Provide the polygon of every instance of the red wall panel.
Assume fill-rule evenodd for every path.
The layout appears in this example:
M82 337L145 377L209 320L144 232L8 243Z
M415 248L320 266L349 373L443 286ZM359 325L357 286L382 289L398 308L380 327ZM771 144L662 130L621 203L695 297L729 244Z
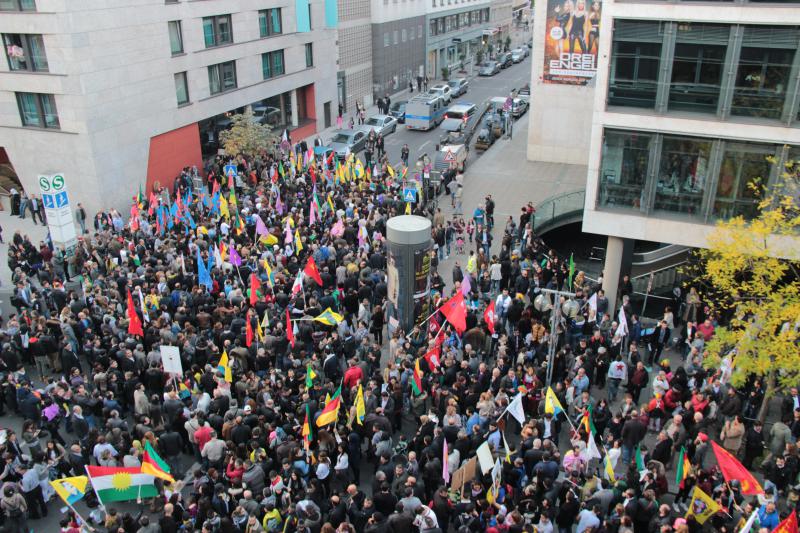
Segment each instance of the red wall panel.
M147 173L146 194L150 192L155 182L159 182L161 186L166 186L171 189L175 178L184 167L196 166L201 173L203 168L198 124L194 123L151 138L150 142Z

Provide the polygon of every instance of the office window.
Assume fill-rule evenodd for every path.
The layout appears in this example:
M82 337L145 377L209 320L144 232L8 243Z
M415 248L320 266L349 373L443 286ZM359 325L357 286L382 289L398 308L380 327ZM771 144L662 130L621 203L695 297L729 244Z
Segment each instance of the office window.
M682 214L692 216L697 216L701 214L703 197L708 179L709 158L711 150L711 141L675 136L664 136L662 146L654 208L655 210Z
M273 51L262 54L262 68L263 78L266 79L285 74L284 59L284 49Z
M438 26L437 24L437 20L435 19L430 21L430 35L432 36L436 36L438 32L437 31Z
M60 127L54 96L49 94L29 93L16 93L19 110L23 126L45 128L59 129Z
M395 30L393 32L393 44L396 45L397 45L399 40L398 37L398 32L399 31Z
M734 90L731 112L734 115L760 117L778 119L781 115L786 94L786 89L790 81L790 72L795 50L768 48L742 47Z
M43 40L41 35L25 34L3 34L3 39L5 46L10 70L15 71L48 71L48 64L45 52Z
M738 143L726 142L722 162L720 167L718 183L712 213L715 218L726 219L742 215L745 219L751 219L758 215L758 204L761 199L761 190L758 184L767 184L771 172L775 150L771 145L752 143Z
M179 72L174 75L177 102L179 106L189 103L189 99L187 77L187 72Z
M313 67L314 63L313 58L313 43L305 43L305 57L306 67Z
M34 0L0 0L0 11L36 11L36 6Z
M615 131L607 130L604 134L599 184L600 190L598 207L642 209L644 186L647 172L651 135L634 132Z
M608 104L633 107L654 108L656 95L661 49L659 23L619 20L615 24L610 65Z
M237 87L236 72L236 64L234 60L209 66L208 69L210 92L212 95L221 93L233 89Z
M384 47L388 47L390 44L390 38L388 32L385 32L384 35Z
M723 67L731 28L726 25L702 24L686 23L678 26L669 97L669 109L713 113L717 111Z
M232 32L231 15L218 15L220 16L207 17L203 18L203 29L205 45L208 48L231 43L233 42Z
M181 21L168 21L170 45L172 55L183 53L184 49L182 39L182 32Z
M401 42L405 43L407 40L407 31L404 27L401 31Z
M437 19L437 34L441 34L445 33L445 18L447 17L441 17Z
M260 34L261 38L282 33L282 15L281 8L273 8L259 11L259 24Z

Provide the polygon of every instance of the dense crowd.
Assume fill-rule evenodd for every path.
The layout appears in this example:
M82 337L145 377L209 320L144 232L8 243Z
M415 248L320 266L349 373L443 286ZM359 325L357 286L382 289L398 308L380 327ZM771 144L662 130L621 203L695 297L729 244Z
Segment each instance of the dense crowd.
M630 280L624 279L619 294L605 295L601 280L590 280L533 234L533 205L496 226L491 195L467 217L460 213L464 175L449 175L453 217L433 211L430 294L433 310L454 295L464 294L468 314L461 332L439 311L405 332L387 315L386 221L404 213L430 215L423 205L402 202L402 187L426 169L392 168L385 157L367 168L356 159L336 161L305 145L284 141L277 152L210 162L199 190L197 169L185 169L170 189L137 194L128 217L114 211L98 214L71 254L15 233L8 248L17 314L6 319L2 333L0 410L24 418L20 431L4 431L1 506L4 530L24 533L55 508L50 479L84 474L86 465L137 467L148 443L166 462L177 483L157 482L161 493L141 509L99 502L89 490L84 498L100 530L132 532L449 532L605 532L736 531L755 511L758 527L770 530L797 505L800 398L794 389L769 430L757 421L765 386L755 377L739 390L729 385L725 367L710 373L703 365L704 344L715 334L716 318L694 290L677 295L656 327L645 327L629 305ZM722 479L710 444L716 442L764 478L765 497L744 496L741 484ZM567 290L576 294L553 333L541 289ZM496 466L454 486L449 481L488 442ZM697 486L720 506L702 525L697 510L685 517ZM182 375L164 373L161 346L179 346ZM314 422L337 396L342 405L333 422L319 426ZM552 334L557 346L551 363L553 402L546 406L548 350ZM437 266L452 254L459 258L447 283ZM522 421L508 411L515 400L523 403ZM62 521L63 531L77 530L71 515ZM237 176L224 175L232 163Z

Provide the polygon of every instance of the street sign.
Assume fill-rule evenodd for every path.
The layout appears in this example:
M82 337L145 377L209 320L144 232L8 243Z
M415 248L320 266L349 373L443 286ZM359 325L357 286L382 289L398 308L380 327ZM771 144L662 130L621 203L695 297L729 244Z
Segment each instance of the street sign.
M224 166L224 172L226 176L236 176L237 172L237 166L232 164L228 164Z
M42 204L44 208L50 234L53 244L58 247L63 247L69 255L77 243L77 236L72 208L70 204L64 176L60 174L41 175L37 178L42 198Z
M444 157L444 161L447 162L455 162L455 156L454 152L450 151L446 151Z
M417 192L416 188L411 187L407 187L403 189L403 200L407 203L417 203Z

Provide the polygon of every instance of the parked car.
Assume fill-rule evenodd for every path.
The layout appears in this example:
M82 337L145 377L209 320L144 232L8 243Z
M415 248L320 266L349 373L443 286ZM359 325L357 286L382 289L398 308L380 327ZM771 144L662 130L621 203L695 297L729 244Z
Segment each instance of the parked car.
M512 117L517 118L521 117L528 109L528 102L518 97L513 99L511 111Z
M502 69L510 67L513 63L511 53L506 52L499 55L497 61Z
M398 123L405 124L405 113L407 101L403 100L404 101L397 101L392 103L388 114L396 119Z
M500 72L500 66L498 62L494 61L488 61L481 66L478 72L479 76L492 76Z
M527 84L519 90L517 94L518 98L528 103L529 105L530 101L530 88Z
M469 87L469 83L467 78L458 78L447 81L449 86L450 86L453 97L458 97L462 95L467 93Z
M396 132L397 120L393 117L389 115L374 115L374 116L367 118L363 126L372 130L377 134L382 134L385 138L388 134Z
M451 88L448 84L437 84L430 88L428 92L433 95L440 96L446 105L450 103L452 95Z
M327 146L334 151L339 159L344 159L350 153L357 153L363 150L366 141L368 130L362 130L345 129L335 131Z
M271 106L253 106L252 109L254 117L257 121L264 125L275 126L280 123L281 113L279 109Z
M513 63L518 63L522 62L525 58L527 54L526 53L522 48L518 48L511 51L511 58Z

